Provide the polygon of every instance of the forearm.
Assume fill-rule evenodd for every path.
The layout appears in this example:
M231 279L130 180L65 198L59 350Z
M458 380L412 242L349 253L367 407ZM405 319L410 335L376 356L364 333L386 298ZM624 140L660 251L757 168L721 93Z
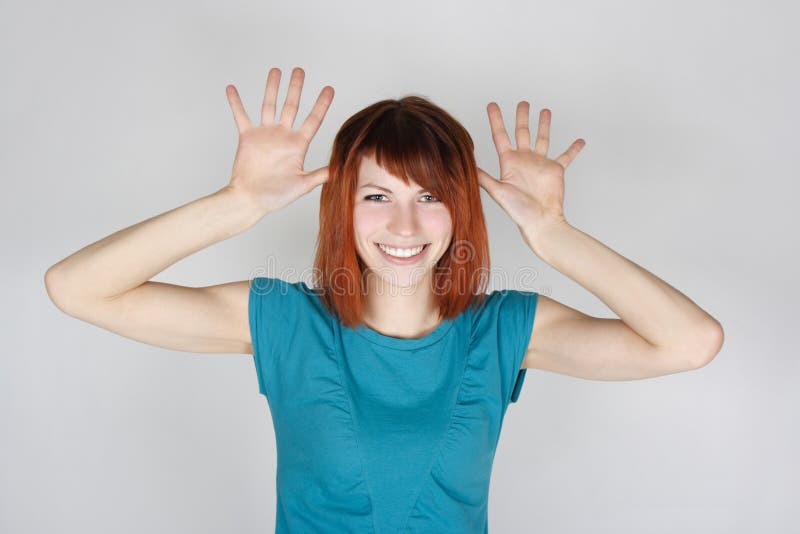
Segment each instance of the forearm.
M240 197L232 194L228 187L116 232L79 250L51 267L46 276L48 291L56 292L70 299L91 300L112 298L140 285L179 260L224 239L245 231L265 215Z
M717 321L683 294L659 278L578 229L565 222L535 232L522 230L523 237L534 252L547 263L563 274L574 280L599 298L625 323L654 346L681 348L695 347L699 344L706 346L723 334Z

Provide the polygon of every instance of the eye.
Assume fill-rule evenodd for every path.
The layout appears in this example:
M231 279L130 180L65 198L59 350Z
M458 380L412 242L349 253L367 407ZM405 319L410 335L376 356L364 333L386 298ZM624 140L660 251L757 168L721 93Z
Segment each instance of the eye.
M372 194L364 197L364 200L380 202L380 201L375 199L375 197L384 197L387 195L383 194ZM428 197L432 200L428 200L427 202L439 202L439 201L435 196L428 194L426 194L422 196L424 197Z

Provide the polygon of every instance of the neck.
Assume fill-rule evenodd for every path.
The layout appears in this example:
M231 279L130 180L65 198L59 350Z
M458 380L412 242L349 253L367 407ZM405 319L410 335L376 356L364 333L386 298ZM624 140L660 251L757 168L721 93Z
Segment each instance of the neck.
M439 315L439 309L428 278L423 279L416 286L404 288L389 285L380 281L375 281L375 277L369 276L367 280L366 304L363 317L364 324L382 335L404 339L416 339L426 336L438 327L441 322Z

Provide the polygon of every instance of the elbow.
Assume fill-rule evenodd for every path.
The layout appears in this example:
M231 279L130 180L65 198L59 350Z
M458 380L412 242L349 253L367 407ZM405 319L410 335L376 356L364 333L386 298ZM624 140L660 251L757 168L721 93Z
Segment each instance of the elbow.
M68 304L70 299L66 297L64 290L64 285L59 271L55 266L51 266L46 272L44 278L45 288L48 296L55 306L62 312L68 315L73 315L69 309Z
M713 318L711 322L704 330L704 334L698 352L697 368L703 367L709 364L717 355L721 350L724 343L724 331L721 324Z
M47 270L44 276L44 283L47 294L51 301L62 311L64 311L60 303L61 300L57 293L57 274L53 266Z

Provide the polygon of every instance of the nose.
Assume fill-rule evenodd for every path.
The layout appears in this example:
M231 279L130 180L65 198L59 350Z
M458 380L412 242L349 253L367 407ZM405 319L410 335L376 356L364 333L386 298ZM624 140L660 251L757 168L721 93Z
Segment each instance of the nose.
M389 224L387 229L392 233L398 236L411 237L418 233L419 227L419 221L415 206L398 205L393 211Z

